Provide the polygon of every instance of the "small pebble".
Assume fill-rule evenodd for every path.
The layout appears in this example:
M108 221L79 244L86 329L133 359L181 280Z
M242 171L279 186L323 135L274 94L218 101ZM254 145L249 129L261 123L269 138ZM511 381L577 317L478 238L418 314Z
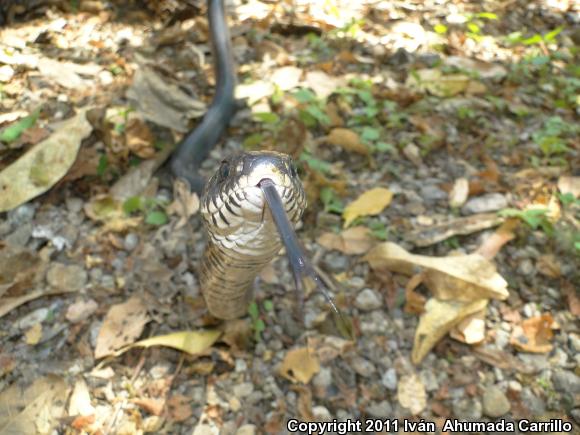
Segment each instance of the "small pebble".
M374 402L366 408L366 412L371 416L375 418L384 419L388 418L392 416L393 411L392 407L388 401L385 400L380 402Z
M484 414L490 417L496 418L506 414L510 411L511 407L510 403L506 396L499 388L495 386L491 386L486 389L483 395L483 410Z
M574 394L580 394L580 377L570 371L560 369L553 372L552 382L556 390L563 393Z
M245 382L240 384L234 385L233 390L234 395L238 398L243 398L249 395L253 392L254 388L253 384L249 382Z
M472 421L479 421L482 416L482 406L480 401L476 398L462 398L453 403L452 409L454 414L456 418L463 420Z
M471 214L484 213L496 211L500 210L508 206L508 202L505 196L501 194L497 193L488 194L473 198L467 201L462 208L462 213L467 215Z
M123 243L123 245L125 250L130 252L134 250L138 245L139 241L139 237L134 233L128 233L125 237Z
M358 294L354 302L354 306L363 311L369 311L381 308L383 304L381 300L375 291L369 288L365 288Z
M49 285L57 289L67 291L78 291L86 285L88 277L87 273L84 268L76 264L70 265L66 265L62 263L53 263L50 267L47 273L46 279Z
M398 381L396 370L393 368L388 368L381 378L381 383L388 389L392 391L394 391L397 389L397 385Z
M330 421L332 420L332 416L330 412L326 407L322 406L314 406L312 409L312 413L316 421Z

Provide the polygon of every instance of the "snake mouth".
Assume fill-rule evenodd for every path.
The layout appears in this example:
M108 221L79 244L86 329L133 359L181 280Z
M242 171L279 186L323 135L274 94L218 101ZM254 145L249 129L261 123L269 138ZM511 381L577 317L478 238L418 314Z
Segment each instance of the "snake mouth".
M258 187L262 188L263 186L270 185L276 185L276 183L270 178L263 178L257 183L256 187Z

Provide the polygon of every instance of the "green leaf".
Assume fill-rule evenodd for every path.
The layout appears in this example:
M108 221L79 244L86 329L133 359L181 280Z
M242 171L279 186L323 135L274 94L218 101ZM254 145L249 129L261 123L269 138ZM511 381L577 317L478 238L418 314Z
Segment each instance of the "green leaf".
M16 140L21 136L24 131L32 127L36 122L39 116L41 111L41 106L35 110L29 115L15 122L3 129L0 133L0 141L7 143L10 143Z
M325 211L329 213L334 213L341 214L344 210L344 206L342 201L331 188L327 187L323 187L320 192L320 198L324 206Z
M275 113L271 112L257 112L259 113L254 113L253 115L255 119L266 124L275 124L279 122L280 121L280 117Z
M524 39L521 42L525 45L533 45L541 43L543 40L541 35L537 34L536 34L532 36L532 37Z
M393 144L384 142L377 142L375 145L375 150L379 152L393 152L397 149L396 148Z
M306 152L302 152L299 158L300 161L306 162L311 169L318 172L325 173L330 173L332 169L332 165L325 161L318 159Z
M551 31L544 36L544 40L547 42L553 42L557 36L561 33L564 28L563 26L560 26L558 27L552 31Z
M372 142L375 141L380 138L380 131L378 128L366 126L362 128L361 139L364 141Z
M330 120L328 116L319 106L315 105L308 105L305 109L308 114L309 114L321 124L326 125L330 124Z
M138 211L140 211L144 208L142 198L138 196L133 196L124 201L123 206L123 210L125 214L129 215Z
M168 222L168 218L165 212L157 210L158 211L152 211L147 214L145 221L147 224L159 226L166 224Z
M108 159L106 154L102 154L99 159L99 161L97 167L97 176L102 177L105 173L108 167Z
M498 17L495 13L487 12L479 12L481 13L477 13L476 16L478 18L482 18L492 20L497 20L498 18Z
M255 321L259 316L259 309L257 304L254 300L248 307L248 313L253 320Z
M262 143L263 139L263 135L259 133L255 133L245 138L242 145L244 149L248 149L250 150L255 149Z
M263 302L263 306L266 311L270 312L274 310L274 306L272 301L270 300L266 300Z
M448 27L442 24L436 24L434 27L434 31L438 34L443 34L447 33Z
M261 319L257 319L254 324L254 328L256 332L260 333L264 331L265 329L265 322Z
M316 101L316 96L313 92L309 90L304 88L300 88L299 90L295 91L292 95L301 103L309 103L315 101Z
M479 26L477 24L473 23L469 22L471 23L467 23L467 27L469 30L471 32L475 34L479 34L481 30Z

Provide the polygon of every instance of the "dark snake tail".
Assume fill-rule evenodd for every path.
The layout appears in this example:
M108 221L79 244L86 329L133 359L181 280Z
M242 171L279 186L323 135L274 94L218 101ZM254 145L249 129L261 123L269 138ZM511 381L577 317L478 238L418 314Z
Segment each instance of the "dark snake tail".
M208 0L208 18L213 52L216 81L216 88L214 97L210 106L199 125L187 134L178 145L171 159L170 166L175 177L187 180L192 190L201 193L205 182L199 171L201 164L207 157L213 147L223 134L236 110L234 92L236 81L229 31L226 20L223 0Z

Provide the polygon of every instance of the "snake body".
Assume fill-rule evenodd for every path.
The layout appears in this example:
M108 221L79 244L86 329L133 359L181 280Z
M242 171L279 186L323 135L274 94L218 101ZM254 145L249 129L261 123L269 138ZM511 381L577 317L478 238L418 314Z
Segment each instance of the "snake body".
M208 0L208 19L213 50L216 81L216 91L212 102L201 123L187 134L178 145L170 163L172 171L176 177L187 180L191 188L199 193L203 191L202 200L202 215L209 239L199 269L199 281L209 312L217 318L230 319L245 315L252 296L252 288L256 275L281 249L281 240L259 184L263 179L269 179L275 186L291 222L295 224L300 219L306 204L304 191L291 158L283 154L272 152L255 152L235 154L224 160L218 170L206 184L199 172L199 167L223 133L235 111L234 87L236 82L229 33L225 17L223 0Z
M275 186L278 194L281 198L286 212L292 222L296 224L300 219L306 204L305 194L291 158L284 154L273 152L251 152L235 154L224 160L219 169L209 181L202 197L202 214L209 237L209 241L203 256L200 271L200 284L206 303L211 314L221 319L231 319L245 315L252 296L252 287L256 276L260 271L280 250L282 244L263 193L259 185L262 180L269 179Z

